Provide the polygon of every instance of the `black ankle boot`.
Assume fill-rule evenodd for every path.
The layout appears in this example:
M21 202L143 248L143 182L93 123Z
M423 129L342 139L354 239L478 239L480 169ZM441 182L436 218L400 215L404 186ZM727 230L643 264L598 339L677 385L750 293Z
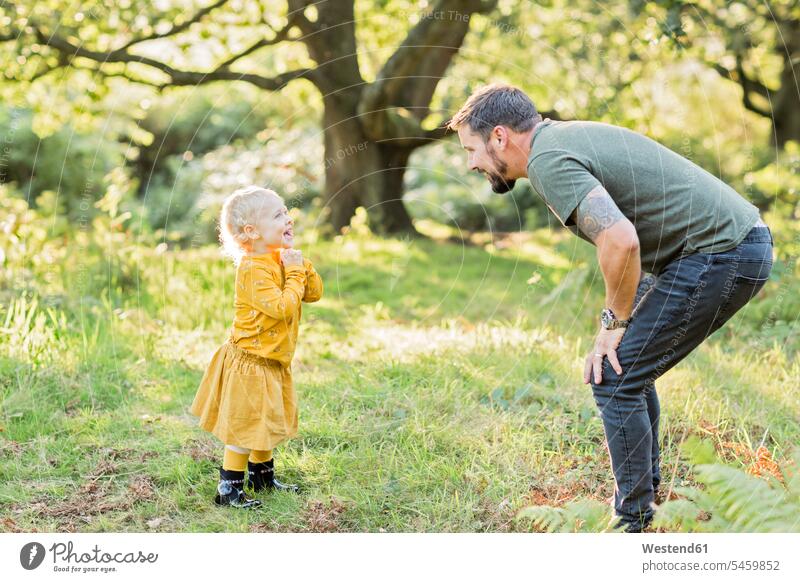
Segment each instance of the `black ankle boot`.
M217 493L213 501L219 505L226 505L241 508L251 508L261 506L261 501L247 497L244 492L244 471L231 471L220 468L220 480L217 489Z
M274 489L277 491L285 491L295 493L299 493L299 486L291 484L284 484L275 479L274 474L274 463L272 459L262 463L253 463L248 461L248 474L249 482L255 492L262 491L268 489Z

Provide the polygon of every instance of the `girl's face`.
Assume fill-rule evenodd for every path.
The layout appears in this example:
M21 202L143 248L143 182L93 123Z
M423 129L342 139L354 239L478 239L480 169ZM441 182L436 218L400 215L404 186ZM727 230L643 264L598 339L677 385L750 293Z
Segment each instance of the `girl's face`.
M250 233L250 228L260 236L252 241L254 249L261 247L274 247L291 248L293 244L293 222L283 201L278 195L267 196L253 225L247 225L244 230Z

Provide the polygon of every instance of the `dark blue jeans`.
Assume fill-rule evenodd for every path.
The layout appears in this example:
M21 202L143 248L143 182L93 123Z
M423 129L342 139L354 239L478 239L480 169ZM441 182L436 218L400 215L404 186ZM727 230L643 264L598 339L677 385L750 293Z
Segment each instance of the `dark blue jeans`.
M623 373L619 376L604 357L601 384L592 383L593 394L601 414L615 481L615 511L629 531L640 531L652 520L654 495L660 481L658 436L660 407L654 381L679 362L734 315L764 286L771 272L773 242L771 232L767 227L755 227L735 249L715 254L696 253L674 261L659 274L654 285L635 307L631 322L616 350Z

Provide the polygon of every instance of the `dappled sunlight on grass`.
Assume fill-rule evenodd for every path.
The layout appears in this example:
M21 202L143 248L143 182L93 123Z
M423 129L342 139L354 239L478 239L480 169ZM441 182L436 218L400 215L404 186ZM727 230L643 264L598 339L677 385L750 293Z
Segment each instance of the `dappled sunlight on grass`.
M402 362L408 361L421 354L435 355L443 351L476 352L491 350L511 349L516 351L552 349L558 345L558 339L552 338L552 333L544 329L523 330L510 326L483 324L465 326L456 322L449 321L437 326L424 327L411 325L400 325L392 322L376 323L359 327L359 333L356 344L364 347L364 353L378 352L381 357L395 359Z
M153 348L155 358L183 363L195 370L202 371L208 363L213 353L225 340L224 329L220 330L222 334L212 331L205 331L201 330L189 331L173 329L168 329L160 333Z

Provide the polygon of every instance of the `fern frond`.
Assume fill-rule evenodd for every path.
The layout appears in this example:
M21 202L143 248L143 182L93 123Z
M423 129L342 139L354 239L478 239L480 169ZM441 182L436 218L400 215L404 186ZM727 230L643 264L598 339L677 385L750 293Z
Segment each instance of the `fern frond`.
M800 532L800 475L798 469L800 458L800 449L794 452L795 462L791 465L785 465L782 471L784 482L769 475L766 479L753 476L742 470L721 464L715 456L711 459L709 445L695 439L687 441L684 453L690 460L706 462L695 465L696 480L702 487L685 487L674 490L685 498L666 502L656 512L654 525L662 527L692 532Z
M607 532L613 530L618 521L608 505L592 499L580 499L568 503L562 507L555 507L544 505L530 506L520 511L517 516L517 520L530 519L533 526L551 533Z

